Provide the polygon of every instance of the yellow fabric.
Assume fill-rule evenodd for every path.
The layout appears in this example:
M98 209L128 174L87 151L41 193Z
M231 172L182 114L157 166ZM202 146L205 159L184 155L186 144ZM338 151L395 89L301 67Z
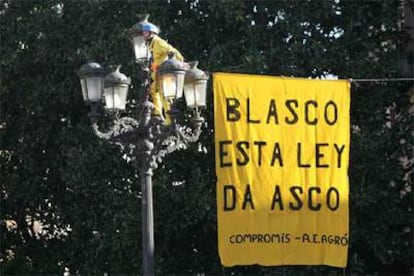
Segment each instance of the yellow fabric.
M181 61L185 60L184 59L180 52L166 41L160 37L156 35L154 35L150 43L149 48L152 53L153 63L157 66L158 66L167 59L169 51L170 52L176 53L175 58Z
M349 231L349 218L348 201L349 191L348 174L350 130L349 110L350 100L350 83L343 80L331 81L221 73L215 73L213 77L215 117L215 143L217 187L218 245L222 264L226 266L259 264L264 266L285 265L326 265L345 268L347 261Z
M149 45L149 50L151 51L153 60L153 65L152 63L153 68L158 68L159 65L167 59L169 52L175 52L175 58L181 61L185 60L184 59L180 52L171 45L168 42L156 35L154 35ZM162 114L162 108L166 111L170 109L170 105L167 100L166 102L160 94L159 80L158 82L156 71L151 72L151 77L153 81L151 84L150 91L153 102L155 106L154 114ZM169 125L169 118L166 114L166 121Z

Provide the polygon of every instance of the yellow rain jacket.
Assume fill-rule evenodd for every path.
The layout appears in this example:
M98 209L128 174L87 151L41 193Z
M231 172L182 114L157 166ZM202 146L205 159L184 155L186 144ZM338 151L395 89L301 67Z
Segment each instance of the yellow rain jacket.
M160 84L156 73L158 68L160 64L166 60L169 52L176 53L175 58L181 61L185 60L184 59L180 52L171 45L168 42L156 35L154 35L150 41L149 45L149 49L152 55L152 61L150 66L151 70L151 75L152 81L150 91L153 103L155 106L155 110L154 114L163 115L162 110L166 111L170 109L170 106L168 102L162 98L160 88ZM167 114L165 114L166 123L169 124L169 119Z

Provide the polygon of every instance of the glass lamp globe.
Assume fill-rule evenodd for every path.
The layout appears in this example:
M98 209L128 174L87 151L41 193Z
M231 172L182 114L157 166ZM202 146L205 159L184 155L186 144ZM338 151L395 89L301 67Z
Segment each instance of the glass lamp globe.
M162 93L165 99L171 102L182 97L183 93L184 81L185 73L187 70L184 63L176 59L174 53L169 53L168 59L161 64L158 69L158 73L160 78L160 85Z
M108 71L97 63L93 62L84 64L79 70L78 73L80 80L83 98L85 102L90 103L96 103L102 101L103 83L104 77Z
M104 88L105 108L112 111L121 110L125 110L129 86L132 80L124 74L119 71L121 66L117 66L116 70L109 74L105 77Z
M197 68L198 62L199 61L195 61L190 63L190 68L187 72L185 76L184 93L187 106L191 108L202 108L206 106L206 99L207 83L209 76L203 71Z

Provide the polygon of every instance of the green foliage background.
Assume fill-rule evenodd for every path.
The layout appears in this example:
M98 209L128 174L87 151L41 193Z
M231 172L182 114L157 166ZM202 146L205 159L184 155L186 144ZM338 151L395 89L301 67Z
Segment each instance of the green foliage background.
M132 51L126 32L136 21L139 14L150 13L152 21L161 27L163 36L179 49L188 60L199 60L201 68L208 71L236 72L304 77L334 74L342 78L398 77L397 62L409 56L404 45L408 37L400 29L401 18L400 1L344 1L340 0L300 1L196 1L71 1L67 0L25 1L2 0L0 4L0 94L1 106L0 132L1 236L0 275L64 274L99 275L139 274L141 270L140 193L137 171L133 164L126 162L116 147L99 140L92 132L81 96L77 70L87 61L93 60L103 65L123 64L122 71L133 78L132 91L136 91L138 68L134 65ZM185 151L172 154L155 173L154 184L156 259L156 272L161 275L204 274L276 275L405 274L413 274L413 194L413 119L409 112L409 88L413 83L353 83L351 103L352 141L350 171L351 197L351 213L349 262L346 270L324 267L271 267L245 266L222 268L217 252L212 100L206 112L208 125L200 142L206 151ZM36 232L39 221L44 227L42 232Z

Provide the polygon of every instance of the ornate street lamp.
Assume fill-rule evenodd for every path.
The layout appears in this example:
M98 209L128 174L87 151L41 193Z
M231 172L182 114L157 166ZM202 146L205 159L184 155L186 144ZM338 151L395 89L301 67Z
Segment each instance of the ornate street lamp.
M104 80L104 90L105 108L113 112L120 110L125 110L126 103L129 86L132 80L124 74L119 71L121 66L117 66L115 71L107 75Z
M149 15L145 15L143 19L139 22L133 25L129 32L129 37L133 47L136 62L140 64L144 64L145 65L148 61L150 57L150 53L145 40L143 36L143 31L142 24L148 20Z
M91 106L92 112L89 113L95 133L98 137L120 145L122 149L127 149L133 160L135 160L140 171L142 200L142 234L143 256L143 275L154 275L154 249L152 176L154 171L163 160L166 155L177 150L185 149L192 143L197 141L201 133L202 124L204 120L200 115L200 111L206 104L206 94L208 75L196 67L197 63L191 64L191 69L187 71L188 65L175 59L173 55L169 55L169 59L159 66L159 78L163 97L171 103L171 110L166 111L171 115L172 121L169 125L151 114L155 106L148 100L151 81L149 62L150 54L142 37L142 30L140 26L143 21L133 26L130 36L134 49L135 59L143 72L140 78L141 88L137 109L137 117L120 116L120 112L126 109L128 89L131 82L130 78L119 72L120 65L115 71L108 74L108 70L96 63L89 63L82 66L78 72L81 82L82 93L85 101ZM187 106L194 112L190 121L191 128L183 127L177 120L179 112L176 107L176 100L183 96L184 89ZM101 131L97 122L100 109L107 111L113 118L111 128Z
M165 62L161 64L158 70L160 78L161 84L161 90L164 98L173 103L177 99L181 98L183 94L184 80L187 69L184 63L179 61L174 57L174 53L169 53L168 58Z
M78 73L80 80L83 98L86 103L91 106L91 111L88 115L91 117L95 117L98 116L97 108L99 107L99 104L102 100L102 96L104 80L105 75L108 71L97 63L93 62L88 62L90 63L85 64L79 69Z
M190 63L190 70L186 73L185 78L184 92L187 105L189 108L193 108L197 110L200 108L206 108L206 99L207 83L209 76L203 71L197 68L198 64L198 60Z

